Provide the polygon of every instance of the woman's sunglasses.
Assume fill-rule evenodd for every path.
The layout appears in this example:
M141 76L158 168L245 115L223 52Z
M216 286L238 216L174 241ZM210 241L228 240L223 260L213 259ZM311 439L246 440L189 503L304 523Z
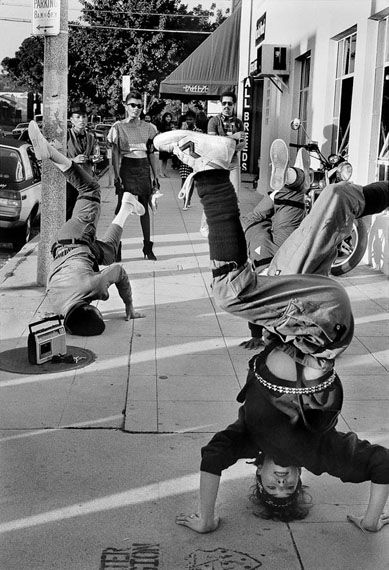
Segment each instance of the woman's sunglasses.
M127 105L133 108L135 108L142 109L143 105L142 104L128 103Z

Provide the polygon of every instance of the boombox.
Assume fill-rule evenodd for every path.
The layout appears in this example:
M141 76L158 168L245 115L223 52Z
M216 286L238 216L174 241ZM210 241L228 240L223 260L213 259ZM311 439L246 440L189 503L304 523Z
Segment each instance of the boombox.
M42 364L50 360L55 355L62 354L66 354L66 337L65 328L59 316L53 316L29 325L30 332L28 338L28 359L31 364Z

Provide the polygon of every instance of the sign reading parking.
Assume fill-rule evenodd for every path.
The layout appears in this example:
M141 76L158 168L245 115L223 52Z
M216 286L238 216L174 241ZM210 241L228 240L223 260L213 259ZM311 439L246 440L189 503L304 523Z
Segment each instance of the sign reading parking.
M60 34L60 0L33 0L32 35L38 35L55 36Z

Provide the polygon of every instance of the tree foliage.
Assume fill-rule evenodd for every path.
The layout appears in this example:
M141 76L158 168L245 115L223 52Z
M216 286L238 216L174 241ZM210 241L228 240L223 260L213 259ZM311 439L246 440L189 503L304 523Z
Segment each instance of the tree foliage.
M106 113L117 114L121 109L122 75L131 76L131 86L155 98L158 94L159 83L177 67L207 36L202 34L186 34L182 31L213 31L226 17L214 4L210 10L203 10L201 3L190 11L178 0L81 0L82 8L81 22L70 22L68 62L69 60L69 102L81 101ZM13 58L6 58L2 63L5 70L15 79L22 81L35 90L42 91L43 51L41 38L27 38ZM178 33L168 33L158 30L176 30ZM153 31L137 31L141 29Z
M32 91L42 92L43 88L43 68L44 46L43 37L30 36L24 40L13 58L6 57L2 60L1 64L10 77L16 84L27 88Z

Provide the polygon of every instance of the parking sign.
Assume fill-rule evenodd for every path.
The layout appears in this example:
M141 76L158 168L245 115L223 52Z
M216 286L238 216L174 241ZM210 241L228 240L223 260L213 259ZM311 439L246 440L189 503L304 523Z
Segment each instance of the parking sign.
M60 0L33 0L32 33L34 35L40 35L55 36L60 34Z

